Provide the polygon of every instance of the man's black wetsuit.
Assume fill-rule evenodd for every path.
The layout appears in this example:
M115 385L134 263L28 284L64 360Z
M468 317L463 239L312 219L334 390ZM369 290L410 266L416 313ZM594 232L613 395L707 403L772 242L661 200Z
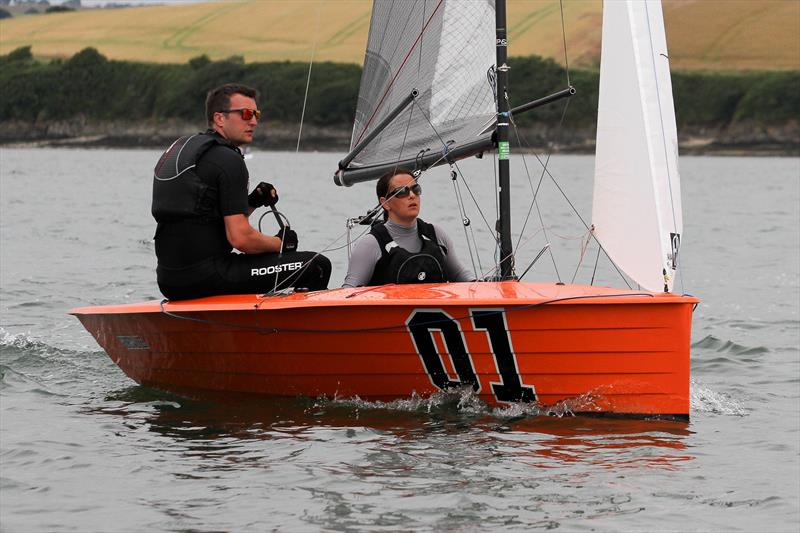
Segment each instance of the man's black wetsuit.
M154 215L158 222L155 238L155 250L158 260L157 279L160 290L168 299L184 299L223 294L266 293L276 288L281 289L288 287L299 287L317 290L326 288L331 272L331 262L324 256L311 252L286 252L281 256L277 253L247 254L235 253L227 238L223 217L238 214L248 215L249 208L247 195L249 175L241 151L210 130L202 135L212 135L218 140L199 156L193 171L199 179L200 186L184 186L177 180L170 194L189 195L189 208L194 212L188 216L157 216L155 207L157 198L164 191L154 186ZM187 173L176 177L188 183Z

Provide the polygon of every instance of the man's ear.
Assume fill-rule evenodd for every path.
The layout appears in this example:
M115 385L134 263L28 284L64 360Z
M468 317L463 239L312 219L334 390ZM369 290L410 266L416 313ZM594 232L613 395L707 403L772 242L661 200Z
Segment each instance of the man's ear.
M221 126L222 125L222 121L223 113L219 112L215 112L213 115L213 124L217 126Z

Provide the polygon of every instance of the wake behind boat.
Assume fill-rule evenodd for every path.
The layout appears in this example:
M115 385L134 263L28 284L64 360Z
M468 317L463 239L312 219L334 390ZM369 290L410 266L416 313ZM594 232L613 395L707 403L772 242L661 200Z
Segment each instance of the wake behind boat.
M618 267L646 290L518 281L514 269L509 210L508 124L525 109L509 109L507 95L505 2L441 0L426 8L426 4L375 2L350 154L341 161L335 181L342 186L373 179L398 164L420 171L476 154L495 151L499 169L498 269L493 281L364 287L305 293L222 296L185 301L79 308L72 311L125 373L140 384L191 396L238 394L358 397L385 400L469 387L486 403L537 402L545 406L563 403L573 412L687 418L689 414L689 349L692 311L698 299L672 293L682 229L675 121L660 3L631 1L605 3L592 235ZM570 88L544 100L551 101L575 93Z

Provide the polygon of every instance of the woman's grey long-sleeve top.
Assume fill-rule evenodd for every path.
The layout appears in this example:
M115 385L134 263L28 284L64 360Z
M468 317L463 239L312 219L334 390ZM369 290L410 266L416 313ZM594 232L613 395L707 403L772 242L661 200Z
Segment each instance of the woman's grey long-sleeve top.
M355 287L367 285L372 277L376 264L382 255L378 242L374 236L370 234L361 238L354 247L349 262L348 271L343 284L344 287ZM437 241L446 248L447 252L444 268L445 275L449 281L471 281L475 279L475 274L463 266L456 257L452 241L443 229L434 225ZM416 219L412 226L404 226L388 220L384 224L390 235L399 246L412 253L419 252L422 247L422 242L418 233Z

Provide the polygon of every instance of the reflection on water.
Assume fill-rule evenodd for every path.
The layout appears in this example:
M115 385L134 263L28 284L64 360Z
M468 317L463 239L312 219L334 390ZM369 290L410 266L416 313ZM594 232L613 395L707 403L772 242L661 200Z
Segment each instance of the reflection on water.
M86 414L119 416L131 430L143 428L177 442L214 441L213 454L225 448L232 449L253 440L295 439L299 442L342 439L350 444L371 441L393 445L426 442L435 447L437 435L463 434L480 447L498 449L532 467L553 468L568 463L585 463L608 468L631 467L677 468L693 458L687 451L685 439L692 435L688 422L662 420L616 419L575 416L539 416L517 408L491 408L469 394L441 394L428 398L416 398L385 403L348 400L296 398L246 399L233 402L218 402L190 400L140 386L133 386L109 395L102 406L85 409ZM446 446L452 446L452 439L447 439Z
M192 401L136 386L114 392L96 405L84 407L79 416L97 418L102 425L115 427L114 446L125 459L146 456L136 474L137 484L145 483L150 491L142 500L165 514L181 514L181 524L243 528L268 516L265 523L291 529L374 530L378 525L388 529L425 530L576 528L588 518L601 520L613 530L643 510L647 495L631 487L667 479L694 459L686 443L693 435L687 422L541 416L516 408L496 409L461 394L443 394L388 403L325 399L266 399L223 403ZM191 508L178 491L191 481L212 507ZM223 516L212 509L226 510L237 494L244 494L255 507Z

